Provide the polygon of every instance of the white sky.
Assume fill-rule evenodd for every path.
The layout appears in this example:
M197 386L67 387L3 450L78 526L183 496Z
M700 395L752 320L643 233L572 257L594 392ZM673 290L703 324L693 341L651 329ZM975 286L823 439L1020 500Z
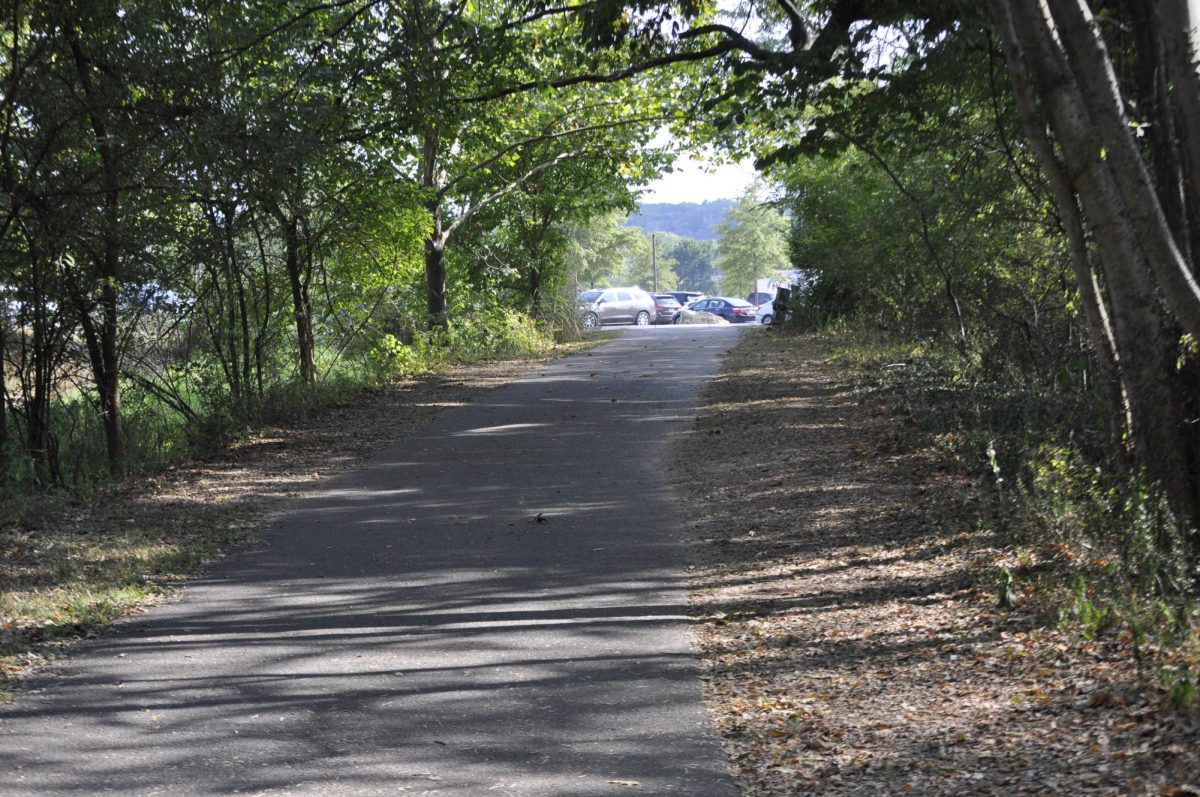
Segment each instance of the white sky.
M676 162L674 171L651 183L645 190L640 201L644 203L666 203L701 202L724 198L736 199L741 196L754 179L755 173L752 163L748 161L717 166L700 161L690 155L683 154Z

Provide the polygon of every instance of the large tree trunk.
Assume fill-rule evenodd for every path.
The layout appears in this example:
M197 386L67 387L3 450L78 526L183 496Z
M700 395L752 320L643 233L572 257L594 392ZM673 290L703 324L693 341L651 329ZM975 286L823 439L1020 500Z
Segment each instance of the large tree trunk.
M1200 30L1200 12L1187 0L1159 0L1154 5L1163 41L1163 55L1168 91L1183 168L1184 216L1193 260L1200 251L1200 73L1197 69L1196 60L1200 45L1196 38Z
M992 1L991 7L1014 76L1028 74L1039 96L1043 128L1049 126L1058 145L1070 191L1055 192L1065 219L1081 208L1094 232L1102 257L1116 356L1125 390L1132 442L1137 461L1164 487L1175 509L1194 519L1200 515L1195 469L1196 450L1184 416L1173 359L1174 344L1158 302L1163 263L1152 269L1149 261L1162 256L1163 235L1174 246L1144 162L1117 164L1122 159L1104 151L1113 131L1095 119L1094 109L1104 90L1081 85L1092 77L1101 82L1112 78L1111 65L1104 69L1089 61L1100 73L1091 77L1070 65L1076 55L1058 46L1072 36L1059 37L1052 20L1044 16L1038 0ZM1165 275L1175 281L1176 300L1170 307L1188 306L1178 289L1184 280L1177 268ZM1148 197L1155 209L1132 208L1130 202L1146 202ZM1135 187L1130 172L1139 169L1144 181ZM1155 241L1147 225L1156 220L1160 227ZM1104 108L1099 113L1112 118L1114 109ZM1080 290L1088 290L1087 280L1080 278ZM1084 46L1076 40L1074 50Z
M1107 308L1104 304L1087 239L1085 225L1074 188L1048 137L1040 108L1024 61L1016 44L1011 26L1002 18L997 23L1005 59L1013 81L1016 106L1023 131L1050 187L1066 237L1089 338L1096 354L1097 365L1110 407L1115 432L1128 433L1133 426L1120 368L1115 338Z
M1063 88L1077 95L1071 99L1083 113L1073 113L1078 118L1086 118L1091 126L1085 135L1095 147L1087 160L1098 156L1100 160L1090 166L1110 175L1137 242L1173 315L1188 332L1200 340L1200 289L1183 249L1175 239L1149 171L1143 159L1126 113L1120 88L1097 23L1084 0L1046 0L1053 19L1046 17L1035 4L1027 3L1029 16L1017 25L1035 25L1050 43L1059 42L1066 57L1052 67Z

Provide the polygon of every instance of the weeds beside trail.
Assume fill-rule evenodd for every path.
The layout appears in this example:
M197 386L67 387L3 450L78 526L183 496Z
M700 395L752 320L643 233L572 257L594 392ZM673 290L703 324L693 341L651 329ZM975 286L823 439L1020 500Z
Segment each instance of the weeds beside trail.
M707 673L708 698L747 797L766 795L968 795L1195 795L1200 784L1200 726L1194 709L1161 674L1194 666L1195 647L1182 629L1132 630L1115 615L1107 625L1090 622L1065 603L1059 615L1044 610L1066 593L1053 587L1052 571L1074 584L1079 573L1054 569L1070 549L1014 543L996 514L1007 510L987 480L988 457L979 451L980 467L958 459L921 426L923 414L938 410L929 396L913 396L901 382L865 378L880 360L846 355L852 341L829 335L792 335L771 330L745 337L709 390L695 428L682 445L673 474L690 507L697 554L695 610ZM1103 600L1094 583L1084 582L1080 595L1098 606ZM723 456L707 456L718 434Z

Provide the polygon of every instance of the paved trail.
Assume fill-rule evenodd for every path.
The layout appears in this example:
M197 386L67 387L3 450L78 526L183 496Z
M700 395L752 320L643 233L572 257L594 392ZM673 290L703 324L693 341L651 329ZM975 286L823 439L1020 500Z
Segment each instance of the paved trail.
M0 713L0 795L359 795L392 794L578 796L632 794L732 797L735 793L701 705L697 668L689 649L679 507L666 490L661 470L694 408L697 392L738 334L733 328L636 328L591 353L560 361L441 418L431 427L385 450L361 471L334 481L268 532L265 546L227 560L186 589L184 597L89 645Z

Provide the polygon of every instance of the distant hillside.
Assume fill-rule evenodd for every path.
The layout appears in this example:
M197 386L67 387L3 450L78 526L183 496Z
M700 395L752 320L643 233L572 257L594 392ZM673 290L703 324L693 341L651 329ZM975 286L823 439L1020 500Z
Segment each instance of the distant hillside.
M640 212L632 213L625 225L638 227L647 232L659 231L673 233L682 237L700 240L713 240L717 238L716 227L724 218L728 211L737 203L733 199L719 199L702 203L649 203L641 205Z

